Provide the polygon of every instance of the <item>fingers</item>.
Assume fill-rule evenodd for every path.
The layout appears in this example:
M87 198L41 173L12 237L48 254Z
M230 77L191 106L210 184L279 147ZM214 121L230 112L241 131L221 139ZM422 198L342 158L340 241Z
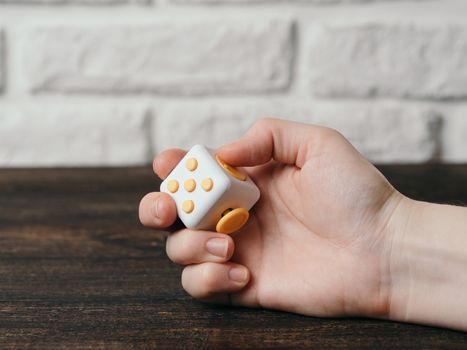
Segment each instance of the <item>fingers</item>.
M209 262L207 263L187 266L183 271L182 276L182 286L191 296L197 299L208 299L217 294L224 293L234 293L239 291L246 286L250 278L250 274L247 268L241 265L230 263L215 263Z
M142 224L148 227L157 228L167 227L173 224L177 217L177 212L175 203L169 195L165 193L155 192L147 194L141 201L139 208L139 217Z
M310 125L269 118L265 118L260 120L253 125L243 138L225 146L221 147L218 151L219 156L229 164L235 166L252 166L264 164L273 159L279 162L298 166L302 167L307 159L309 149L313 140L319 138L322 133L329 129L317 126Z
M185 155L186 151L179 149L172 149L161 152L154 160L153 163L153 167L154 171L161 179L165 179Z
M169 258L174 262L182 265L195 264L203 262L224 262L230 259L234 251L234 241L230 236L214 232L202 231L197 231L186 229L176 232L168 237L166 247L166 251Z
M250 276L248 269L242 265L226 262L232 257L234 250L234 241L230 236L214 232L202 231L197 231L186 229L177 232L168 237L166 248L167 254L173 262L184 265L189 265L183 270L182 277L182 285L185 290L196 299L225 304L230 300L225 293L233 293L238 291L245 287L249 280Z

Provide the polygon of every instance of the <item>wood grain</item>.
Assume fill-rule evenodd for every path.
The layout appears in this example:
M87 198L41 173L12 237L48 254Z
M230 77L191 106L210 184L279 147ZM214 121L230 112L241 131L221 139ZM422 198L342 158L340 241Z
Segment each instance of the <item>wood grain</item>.
M165 255L164 241L167 233L142 228L138 221L137 212L139 200L146 193L157 189L159 182L148 168L124 168L120 169L98 169L0 170L0 349L29 348L91 348L95 349L162 348L172 349L235 348L354 348L358 349L429 348L467 348L467 335L459 332L428 327L365 319L320 319L272 311L210 306L194 301L182 291L179 280L180 268L170 263ZM446 203L467 204L467 166L426 166L388 166L380 168L402 192L414 198Z

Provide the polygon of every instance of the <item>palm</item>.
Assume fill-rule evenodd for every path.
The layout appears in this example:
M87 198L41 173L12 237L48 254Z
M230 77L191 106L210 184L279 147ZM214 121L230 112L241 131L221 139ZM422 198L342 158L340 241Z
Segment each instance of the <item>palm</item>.
M338 139L332 144L327 144L325 149L315 150L316 155L300 169L273 162L252 169L251 175L261 190L262 198L253 211L249 224L234 236L236 248L232 261L245 265L250 269L252 278L248 287L230 297L234 304L265 307L322 316L353 314L352 305L361 303L371 308L370 312L384 312L386 302L384 294L376 300L362 300L371 295L378 295L382 263L377 257L385 247L378 234L383 230L380 223L384 223L383 206L393 189L380 173L368 163L343 139Z

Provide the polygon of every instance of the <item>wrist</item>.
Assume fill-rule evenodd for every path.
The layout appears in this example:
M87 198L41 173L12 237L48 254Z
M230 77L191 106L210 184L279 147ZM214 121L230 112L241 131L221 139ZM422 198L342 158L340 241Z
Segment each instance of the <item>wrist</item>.
M388 305L387 312L387 318L396 321L407 321L407 310L409 298L410 278L410 264L408 259L412 253L411 252L414 248L407 244L407 236L410 236L410 232L413 225L414 218L418 216L416 212L419 210L417 201L401 195L401 197L388 223L387 228L388 245L386 261L386 273L385 277L387 288L387 301Z
M403 229L406 221L410 216L406 214L411 210L412 201L391 187L389 194L384 201L375 217L372 233L373 238L370 250L366 253L370 260L369 265L371 265L375 274L377 283L369 283L370 288L366 292L366 296L359 294L356 302L350 305L355 305L352 314L375 318L392 319L392 292L391 263L394 241Z
M388 226L388 233L391 240L388 258L388 318L392 320L433 325L463 329L467 329L467 321L464 315L467 305L467 301L464 295L467 285L467 237L466 226L467 210L463 208L422 202L403 197L395 209Z

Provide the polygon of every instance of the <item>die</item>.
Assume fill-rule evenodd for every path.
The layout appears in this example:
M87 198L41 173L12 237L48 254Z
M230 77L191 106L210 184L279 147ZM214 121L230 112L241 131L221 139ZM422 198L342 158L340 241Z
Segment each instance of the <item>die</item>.
M175 201L179 218L187 228L201 230L215 230L221 233L230 234L240 229L248 221L249 211L260 198L260 192L258 188L245 172L229 165L217 156L214 151L201 145L194 145L162 183L159 191L169 194Z

